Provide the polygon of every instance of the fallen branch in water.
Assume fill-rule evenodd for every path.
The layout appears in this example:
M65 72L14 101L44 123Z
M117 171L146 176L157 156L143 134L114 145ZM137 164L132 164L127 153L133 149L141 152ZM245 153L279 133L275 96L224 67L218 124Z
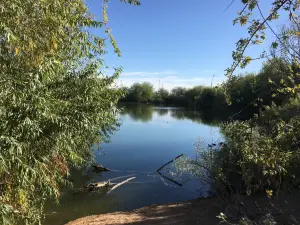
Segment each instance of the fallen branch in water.
M106 168L103 166L99 164L100 165L92 165L93 171L96 172L105 172L112 171L110 169Z
M172 179L167 177L161 173L159 172L161 171L158 171L156 172L164 178L176 184L177 185L182 187L183 185Z
M182 186L182 184L181 184L176 181L172 179L167 177L160 172L160 169L161 171L164 167L173 162L177 159L183 156L183 154L181 154L179 155L170 161L166 163L158 169L157 168L157 173L164 178L174 183L179 186Z
M92 183L88 184L85 188L91 191L99 188L108 187L111 185L110 182L111 181L103 181L105 182Z
M112 181L117 180L122 178L131 177L135 175L136 174L129 174L131 175L122 176L110 179L110 181ZM112 183L111 182L111 184L112 184Z
M170 161L166 163L158 169L157 168L157 172L158 172L162 169L167 165L173 162L177 159L183 156L183 154L179 155Z
M135 179L137 177L132 177L128 179L120 183L119 183L112 187L113 188L106 193L109 194L115 189L128 182L131 180Z
M120 179L125 177L129 177L127 176L121 176L123 177L119 177L111 179L107 181L102 182L92 183L89 184L84 188L90 191L92 191L96 190L100 188L110 187L110 186L114 185L111 190L110 190L106 193L108 194L113 190L122 185L130 181L131 180L135 179L137 177L132 177L122 182L118 183L111 183L112 180L115 180Z

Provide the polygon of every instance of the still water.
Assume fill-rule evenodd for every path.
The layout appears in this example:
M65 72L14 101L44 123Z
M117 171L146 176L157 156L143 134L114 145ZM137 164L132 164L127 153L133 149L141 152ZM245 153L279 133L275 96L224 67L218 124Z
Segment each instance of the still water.
M199 182L191 180L187 182L181 187L161 177L156 171L161 166L175 157L181 154L195 158L196 152L193 145L197 139L202 138L204 147L208 143L216 142L220 139L219 130L216 123L207 122L201 117L199 113L179 108L161 107L157 107L146 105L126 105L121 107L120 120L122 124L119 129L111 138L111 143L100 144L102 150L95 152L97 162L113 170L112 172L98 173L83 171L74 171L71 176L73 187L63 189L59 204L49 204L46 208L47 216L44 224L51 225L59 225L84 216L124 210L131 210L148 205L182 201L194 199L204 195L203 188ZM135 177L137 178L128 183L107 194L107 189L95 192L83 192L78 190L91 182L98 182L116 178L122 176L129 176L125 178L118 179L112 182L120 182L130 177ZM171 165L163 169L162 173L182 184L186 177L173 174L174 170Z

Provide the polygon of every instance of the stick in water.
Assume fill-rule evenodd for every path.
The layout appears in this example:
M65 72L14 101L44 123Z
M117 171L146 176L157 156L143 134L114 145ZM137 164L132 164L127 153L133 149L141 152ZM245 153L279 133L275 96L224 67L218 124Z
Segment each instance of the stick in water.
M122 182L117 184L111 188L111 190L106 193L109 194L110 194L113 190L126 183L130 181L131 180L135 179L137 177L132 177Z
M177 185L182 187L183 185L176 181L170 178L169 178L164 175L159 171L157 171L159 175L160 175L164 178L176 184Z
M117 180L122 178L131 177L129 176L134 176L134 174L132 174L130 175L122 176L110 179L108 180L112 181Z
M157 168L157 173L159 171L167 165L171 163L175 160L183 156L183 154L180 155L170 161L166 163L158 169Z

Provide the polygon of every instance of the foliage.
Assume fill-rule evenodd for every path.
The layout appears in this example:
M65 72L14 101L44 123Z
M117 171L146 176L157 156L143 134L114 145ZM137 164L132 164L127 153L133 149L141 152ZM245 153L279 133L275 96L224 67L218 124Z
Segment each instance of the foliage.
M199 111L204 115L214 116L224 120L233 115L233 119L247 119L251 118L266 106L270 106L274 103L280 105L284 103L296 95L296 92L292 92L294 86L299 84L296 67L291 64L282 58L272 58L264 63L261 69L257 74L249 73L234 76L229 80L220 85L214 87L202 86L197 86L188 89L180 87L173 88L170 93L164 89L160 89L155 92L153 99L148 98L143 102L148 102L177 106L181 106L195 109ZM143 93L141 84L135 84L127 89L127 95L120 101L139 102L137 99ZM227 96L231 101L229 106L226 100Z
M144 82L142 83L135 83L128 89L127 90L127 95L124 99L123 97L123 101L136 102L140 103L143 102L148 102L152 100L154 96L154 90L153 85L148 82Z
M202 113L207 115L211 115L214 117L224 119L228 114L230 110L226 101L226 100L223 88L218 86L213 88L209 87L204 87L200 95L196 98L196 107L199 108Z
M187 162L186 168L189 168L188 164L192 164L195 168L191 172L195 174L195 171L200 170L205 166L210 176L214 178L212 182L218 190L229 192L249 193L267 191L268 196L286 187L291 188L299 186L300 176L298 170L300 161L299 160L300 147L298 138L300 121L299 112L299 61L296 55L282 55L272 58L265 62L258 74L247 74L243 76L231 76L221 87L229 100L230 105L229 108L233 111L237 111L231 119L240 118L236 115L246 115L247 121L229 121L221 126L221 130L224 136L225 143L221 146L210 144L214 148L202 149L200 158ZM293 48L299 47L299 43L293 42ZM203 171L197 174L203 176ZM207 153L212 156L207 158Z
M176 87L172 89L171 94L171 95L176 96L184 96L187 90L185 89L187 88L180 87Z
M237 193L245 193L250 194L254 192L263 192L266 190L273 190L277 192L282 188L290 188L299 186L300 182L300 175L298 171L300 160L300 150L299 141L294 137L298 137L300 132L300 117L294 117L287 122L281 121L271 132L263 129L253 122L243 121L237 121L223 124L221 128L225 139L225 143L222 142L209 144L210 147L205 147L201 142L197 142L198 157L195 159L186 159L180 162L178 168L182 171L191 173L205 182L211 185L215 192L221 191L228 194Z
M254 45L258 45L262 43L266 38L265 30L270 29L276 37L278 39L272 43L272 48L276 49L279 44L283 44L283 41L289 37L294 36L299 36L300 34L295 30L286 33L283 40L276 34L272 28L269 23L279 18L279 16L282 10L289 12L289 18L291 22L298 24L297 17L297 11L299 8L300 4L298 0L272 0L270 3L270 9L268 15L264 16L261 10L260 5L261 1L257 0L242 0L243 8L242 10L238 12L238 17L233 21L234 25L239 23L242 26L247 25L248 37L242 38L237 41L236 46L236 50L232 54L233 62L231 66L226 71L229 78L232 76L235 70L239 66L243 68L253 60L250 56L245 55L246 50L249 46ZM299 49L290 48L287 54L291 54L290 53L298 58L298 64L300 54L298 51ZM256 8L262 18L254 18L253 12ZM266 58L266 52L263 52L259 58Z
M112 77L104 77L100 71L105 67L101 56L105 53L104 49L106 37L98 37L89 32L89 28L101 28L108 37L118 54L121 54L112 36L105 26L108 20L106 13L106 0L103 4L104 22L95 21L82 0L57 0L51 1L39 0L13 1L5 0L0 3L1 12L0 35L0 146L0 218L1 224L31 224L38 223L41 218L45 199L52 197L59 199L59 185L66 184L70 166L79 166L91 158L90 147L93 143L106 140L111 132L115 130L118 124L116 117L116 112L113 108L122 94L121 90L114 88L114 82L122 70L117 69ZM139 4L136 0L128 3Z
M142 97L143 93L147 93L147 89L149 85L144 86L141 84L134 84L129 88L124 88L128 91L125 97L121 99L121 102L150 102L156 104L161 104L178 106L189 107L202 110L210 113L221 114L227 109L227 104L225 100L225 96L222 88L212 88L204 86L196 86L190 89L186 89L181 87L177 87L171 90L171 92L163 88L161 88L154 93L153 98L149 97Z
M129 115L133 120L138 121L147 122L152 120L154 108L152 106L144 104L127 104L123 106L119 106L121 107L120 114L123 115Z
M196 152L196 159L192 159L188 157L182 157L176 160L175 163L175 168L179 171L185 173L189 173L194 177L197 179L200 179L203 185L208 185L213 186L217 181L214 176L214 175L218 173L218 168L216 167L216 163L215 163L218 156L218 150L220 146L221 145L216 145L216 147L207 147L207 143L205 143L200 137L194 144L194 145Z
M159 90L155 92L154 97L154 102L162 104L163 103L168 99L169 95L169 94L168 90L164 89L165 88L160 88Z
M242 38L236 43L236 50L232 52L233 64L225 71L229 79L224 87L228 103L233 104L232 85L237 80L233 75L237 67L245 68L253 60L274 57L267 61L260 72L260 76L253 78L253 82L248 81L243 84L253 91L252 97L244 102L250 102L243 107L239 113L250 109L258 112L254 119L243 122L231 122L222 126L222 131L226 139L226 146L219 151L215 164L220 170L216 177L224 181L232 191L232 184L235 191L240 190L247 193L265 190L268 198L272 197L274 191L278 192L282 187L299 187L299 146L299 127L300 119L298 111L299 105L299 77L300 73L299 28L299 11L300 1L273 0L269 3L271 8L265 17L262 11L259 0L242 0L243 7L234 21L234 24L238 23L242 26L247 25L248 37ZM245 54L249 46L261 44L266 38L265 29L270 30L276 38L271 45L271 56L263 52L257 59ZM270 22L279 18L283 11L287 11L292 25L283 27L280 34L277 34L271 26ZM249 220L239 221L243 224L276 224L272 217L258 222ZM226 215L221 214L220 219L227 224ZM257 10L261 18L254 18L254 10ZM267 79L270 85L266 85Z
M224 165L220 164L223 169L222 173L228 178L238 171L237 175L241 176L243 182L243 186L249 194L253 191L262 191L266 189L272 189L277 191L284 185L291 185L291 181L299 180L299 174L295 174L294 168L299 164L299 155L300 151L298 141L293 138L298 135L300 131L298 127L300 121L298 117L289 120L289 124L295 129L286 129L287 124L283 121L277 122L277 126L271 131L266 132L258 126L254 126L248 122L236 122L224 125L222 130L227 140L227 148L224 148L222 154L226 153L230 160L222 162L225 163L231 162L230 165Z

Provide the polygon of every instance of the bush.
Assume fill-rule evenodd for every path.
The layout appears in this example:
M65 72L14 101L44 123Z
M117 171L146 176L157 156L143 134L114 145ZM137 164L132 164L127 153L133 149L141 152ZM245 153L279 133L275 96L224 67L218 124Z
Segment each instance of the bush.
M105 23L93 20L84 2L80 0L57 0L51 1L35 0L17 1L3 0L1 4L0 43L0 183L0 218L1 224L36 224L41 220L45 199L52 197L57 200L60 194L59 189L60 185L67 183L67 178L70 166L79 166L91 159L91 145L100 141L105 141L118 125L114 106L122 95L122 91L113 87L121 70L117 69L112 77L104 77L100 72L104 67L101 55L105 53L103 49L106 37L94 36L87 31L91 28L102 28ZM117 53L120 53L110 33L107 29L105 33L109 38ZM106 8L104 3L104 13ZM135 3L138 1L129 1Z

